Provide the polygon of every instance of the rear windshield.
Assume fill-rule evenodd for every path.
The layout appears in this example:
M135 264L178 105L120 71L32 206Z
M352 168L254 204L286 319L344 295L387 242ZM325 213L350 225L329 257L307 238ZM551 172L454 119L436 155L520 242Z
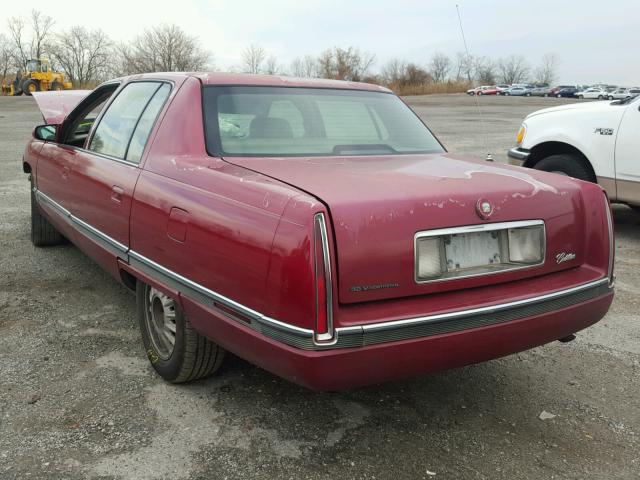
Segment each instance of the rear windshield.
M437 153L444 151L442 146L413 112L395 95L379 92L331 89L283 87L212 86L203 88L207 149L212 155L227 156L332 156Z

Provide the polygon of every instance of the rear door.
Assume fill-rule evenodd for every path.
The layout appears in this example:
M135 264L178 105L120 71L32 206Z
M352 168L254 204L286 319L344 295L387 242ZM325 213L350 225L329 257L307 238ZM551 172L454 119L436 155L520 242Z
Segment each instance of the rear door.
M616 142L615 158L616 176L617 196L618 200L628 202L636 205L640 205L640 99L635 99L626 109L619 127Z
M116 268L107 252L125 259L129 244L129 219L133 194L140 171L139 165L150 133L168 97L172 87L170 83L158 81L136 81L125 85L107 107L86 142L84 148L77 153L71 181L74 197L71 206L71 212L77 219L80 231L85 237L80 246L90 250L98 248L101 255L91 255L98 261L105 260L107 268Z

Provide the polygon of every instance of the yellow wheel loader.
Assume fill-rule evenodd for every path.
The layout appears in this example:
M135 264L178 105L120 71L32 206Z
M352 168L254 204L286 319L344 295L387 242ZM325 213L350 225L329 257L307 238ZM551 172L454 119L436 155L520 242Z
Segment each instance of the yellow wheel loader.
M34 92L41 91L55 91L73 88L72 83L65 81L64 73L56 72L52 71L50 62L46 59L29 60L26 65L26 70L17 72L15 80L9 85L2 85L2 93L5 95L30 95Z

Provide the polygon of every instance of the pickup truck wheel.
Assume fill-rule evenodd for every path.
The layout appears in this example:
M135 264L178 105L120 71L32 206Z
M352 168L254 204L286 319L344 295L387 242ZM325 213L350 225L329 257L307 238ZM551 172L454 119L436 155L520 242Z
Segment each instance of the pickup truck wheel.
M156 372L167 381L174 383L182 383L206 377L212 375L221 365L225 352L221 347L204 337L194 330L177 302L155 288L138 281L136 289L137 299L137 314L145 350L148 358Z
M30 181L31 211L31 240L33 245L38 247L56 245L60 244L64 242L64 238L46 218L41 213L35 197L35 194L33 188L33 180Z
M544 158L534 165L534 169L561 174L585 181L594 182L592 174L579 156L572 154L557 154Z

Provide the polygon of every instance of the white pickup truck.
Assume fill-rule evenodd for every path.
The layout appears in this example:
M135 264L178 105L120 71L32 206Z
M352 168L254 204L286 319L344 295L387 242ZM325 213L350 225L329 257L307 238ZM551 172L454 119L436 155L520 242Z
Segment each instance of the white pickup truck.
M611 201L628 204L640 210L640 96L609 102L593 102L567 105L539 110L526 117L517 135L517 146L508 152L511 164L564 174L580 179L598 183L605 189Z

